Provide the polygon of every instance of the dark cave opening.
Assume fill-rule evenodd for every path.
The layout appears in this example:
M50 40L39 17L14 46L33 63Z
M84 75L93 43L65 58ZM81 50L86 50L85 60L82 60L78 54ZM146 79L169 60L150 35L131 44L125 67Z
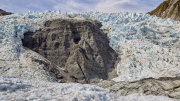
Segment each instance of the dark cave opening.
M77 44L78 44L81 39L80 37L76 37L78 38L74 38L74 43Z

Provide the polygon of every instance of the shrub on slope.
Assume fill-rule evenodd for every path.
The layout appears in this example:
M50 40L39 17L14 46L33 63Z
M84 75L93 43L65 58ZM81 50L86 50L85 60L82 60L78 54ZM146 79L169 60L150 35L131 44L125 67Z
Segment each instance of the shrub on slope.
M157 8L150 12L150 15L155 15L159 17L166 18L170 18L174 20L179 21L180 19L179 14L180 16L180 10L179 3L180 5L180 0L167 0L165 1L158 6Z

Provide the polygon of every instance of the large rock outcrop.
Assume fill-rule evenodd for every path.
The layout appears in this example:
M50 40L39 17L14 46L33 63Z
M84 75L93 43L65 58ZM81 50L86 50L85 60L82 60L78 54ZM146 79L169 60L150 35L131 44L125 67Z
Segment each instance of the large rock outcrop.
M40 63L43 63L51 67L49 70L51 71L53 67L54 68L57 68L52 71L57 79L66 82L66 81L84 83L98 82L100 78L101 79L111 79L116 76L116 73L114 69L114 64L117 57L117 55L113 49L109 46L109 42L107 37L106 36L100 28L102 26L100 22L89 20L84 20L64 19L55 19L57 20L47 21L45 24L44 28L35 32L36 33L30 32L28 32L24 34L24 39L22 40L23 44L23 46L27 47L43 56L51 62L54 66L50 66L52 64L47 64L44 62L40 61ZM65 71L60 71L60 70L64 70ZM38 61L40 60L36 60L34 61Z
M170 18L177 21L180 21L180 0L167 0L165 1L158 6L157 8L150 12L147 13L151 15L156 15L158 17L166 18Z
M0 9L0 13L3 15L10 15L14 13L3 11L5 10Z
M108 81L104 81L100 83L94 84L101 87L107 90L108 92L113 93L119 96L126 96L131 94L140 93L148 95L162 96L166 96L171 98L180 99L180 77L174 77L176 78L168 77L162 77L158 79L151 78L143 79L139 81L131 82L123 82Z

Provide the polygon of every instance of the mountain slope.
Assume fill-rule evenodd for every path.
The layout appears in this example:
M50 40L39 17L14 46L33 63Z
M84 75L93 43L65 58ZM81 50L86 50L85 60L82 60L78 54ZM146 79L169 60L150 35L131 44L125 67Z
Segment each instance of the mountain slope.
M179 21L180 19L180 0L167 0L165 1L158 6L157 8L150 12L148 13L151 15L155 15L159 17L166 18L170 18L174 20Z
M0 9L0 14L1 12L0 17L2 13L2 15L10 15L14 13L3 11L5 10Z

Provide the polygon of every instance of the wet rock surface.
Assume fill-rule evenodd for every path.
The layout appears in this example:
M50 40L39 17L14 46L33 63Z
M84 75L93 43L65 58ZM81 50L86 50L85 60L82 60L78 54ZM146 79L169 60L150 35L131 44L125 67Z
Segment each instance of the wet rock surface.
M162 96L166 96L171 98L180 99L180 77L170 78L172 77L162 77L158 79L151 78L143 79L139 81L131 82L122 82L108 81L104 81L100 83L94 84L107 90L108 92L113 93L119 96L125 96L136 93L142 93L148 95Z
M47 66L49 71L52 72L55 77L61 82L65 82L69 81L72 82L87 83L98 82L100 78L101 79L111 79L117 76L115 70L114 66L117 56L117 55L113 49L109 46L109 42L107 37L106 36L100 28L102 26L100 22L89 20L83 20L63 19L55 19L57 20L48 21L44 24L44 28L35 32L36 33L30 32L28 32L24 34L24 38L22 41L24 46L38 53L43 56L48 60L49 60L51 64L46 63L41 60L35 60L33 61L38 61L42 64L46 65Z

